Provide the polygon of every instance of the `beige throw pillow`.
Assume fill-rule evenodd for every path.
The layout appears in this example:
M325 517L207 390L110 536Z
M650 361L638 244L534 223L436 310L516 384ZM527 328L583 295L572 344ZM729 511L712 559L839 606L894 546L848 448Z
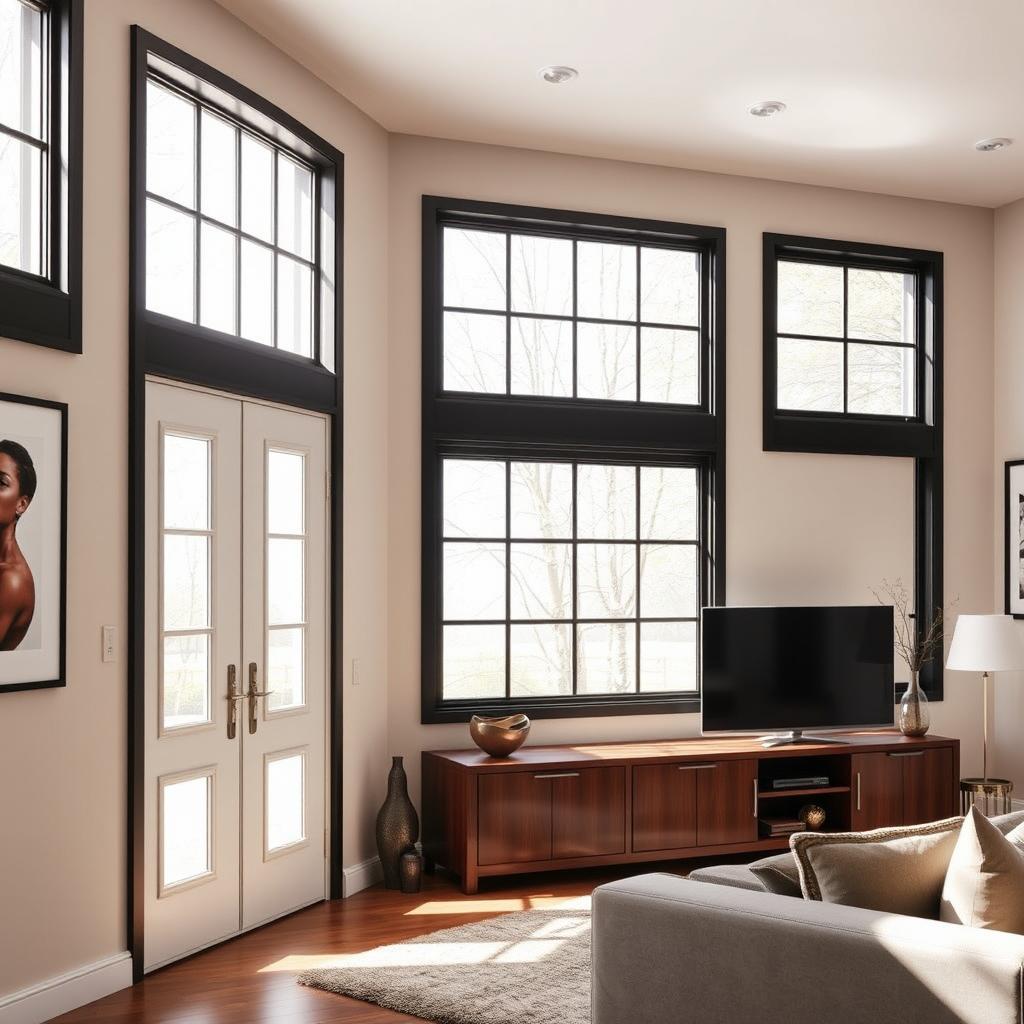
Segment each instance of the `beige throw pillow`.
M948 868L942 893L940 913L940 920L972 927L1024 934L1024 825L1020 825L1005 835L974 806L964 822Z
M804 833L791 836L790 845L797 862L803 896L807 899L932 919L938 918L940 900L948 866L953 853L962 819L958 817L916 826L894 827L858 833Z
M748 865L749 869L762 883L769 892L798 898L802 895L797 861L791 851L761 859Z

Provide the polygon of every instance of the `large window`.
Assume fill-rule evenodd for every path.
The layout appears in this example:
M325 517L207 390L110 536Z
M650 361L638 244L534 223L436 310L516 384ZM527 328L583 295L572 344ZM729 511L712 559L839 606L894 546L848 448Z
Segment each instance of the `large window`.
M535 716L696 709L699 686L697 641L700 607L724 599L722 575L714 569L724 550L724 434L721 365L723 231L681 225L427 198L424 202L424 375L423 720L456 720L476 710L527 709Z
M27 0L0 0L0 334L70 351L81 351L80 283L81 253L81 8L71 0L54 0L50 3Z

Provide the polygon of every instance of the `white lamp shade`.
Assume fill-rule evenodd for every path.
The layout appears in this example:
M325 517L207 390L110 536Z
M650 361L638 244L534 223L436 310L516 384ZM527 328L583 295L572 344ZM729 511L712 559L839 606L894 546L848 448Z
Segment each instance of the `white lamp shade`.
M1024 645L1011 617L1007 615L992 615L960 614L957 620L946 666L950 670L989 672L1024 670Z

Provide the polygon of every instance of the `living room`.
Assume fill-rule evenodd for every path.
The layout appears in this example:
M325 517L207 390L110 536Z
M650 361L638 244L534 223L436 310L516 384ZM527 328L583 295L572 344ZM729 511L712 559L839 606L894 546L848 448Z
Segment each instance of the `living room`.
M714 966L717 919L743 970L784 974L775 1009L793 1019L879 1020L895 999L905 1020L1019 1020L1010 979L1024 964L1012 927L932 921L799 892L799 900L699 878L704 868L747 882L746 864L788 851L789 836L638 846L639 769L668 765L698 793L701 763L756 763L748 829L772 802L800 820L795 846L812 837L957 819L945 832L877 841L942 848L941 891L965 812L1020 813L1022 679L1011 667L1022 605L1020 523L1024 420L1015 388L1024 375L1024 137L1017 5L729 5L361 4L352 0L0 0L0 411L0 659L0 909L0 1024L54 1020L438 1020L469 1024L744 1020L735 975ZM841 716L808 702L789 720L702 722L703 608L886 610L906 611L911 666L894 650L880 677L892 715ZM449 839L471 834L467 807L495 810L494 835L521 844L515 812L554 829L557 812L425 788L423 755L440 750L472 763L466 779L582 773L577 757L611 760L622 772L621 853L586 853L594 819L561 817L573 855L484 860ZM859 820L856 758L938 752L950 761L930 790L932 813ZM678 949L707 931L706 988L668 968L674 988L660 992L642 970L650 943L674 942L672 920L643 927L644 876L666 877L683 903ZM605 886L618 956L631 949L649 1004L614 970L591 1010L590 893ZM781 957L792 934L745 932L757 903L805 928L874 930L881 943ZM523 745L494 760L475 746L470 717L528 716ZM762 748L762 732L871 727L856 743ZM762 800L776 763L839 792ZM875 999L853 1000L834 979L853 959L881 978ZM923 707L903 699L915 668L929 721L924 737L899 732ZM920 667L914 656L939 615L943 638ZM271 814L269 801L298 793L302 813ZM795 646L821 650L805 617ZM960 617L988 616L973 641Z

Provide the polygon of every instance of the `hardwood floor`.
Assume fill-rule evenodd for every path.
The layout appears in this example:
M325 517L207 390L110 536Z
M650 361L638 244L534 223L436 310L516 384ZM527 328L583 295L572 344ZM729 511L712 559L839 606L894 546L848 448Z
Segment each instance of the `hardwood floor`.
M343 1022L347 1024L398 1024L415 1018L296 984L295 973L335 954L357 952L453 926L586 894L601 883L640 872L625 866L587 871L564 872L485 882L479 895L463 896L452 879L442 873L424 879L424 892L411 897L376 886L343 901L321 903L156 972L141 983L55 1019L60 1024L125 1024L129 1022L191 1024L305 1024L309 1022ZM690 861L685 864L643 865L644 871L668 870L680 875L704 862Z

